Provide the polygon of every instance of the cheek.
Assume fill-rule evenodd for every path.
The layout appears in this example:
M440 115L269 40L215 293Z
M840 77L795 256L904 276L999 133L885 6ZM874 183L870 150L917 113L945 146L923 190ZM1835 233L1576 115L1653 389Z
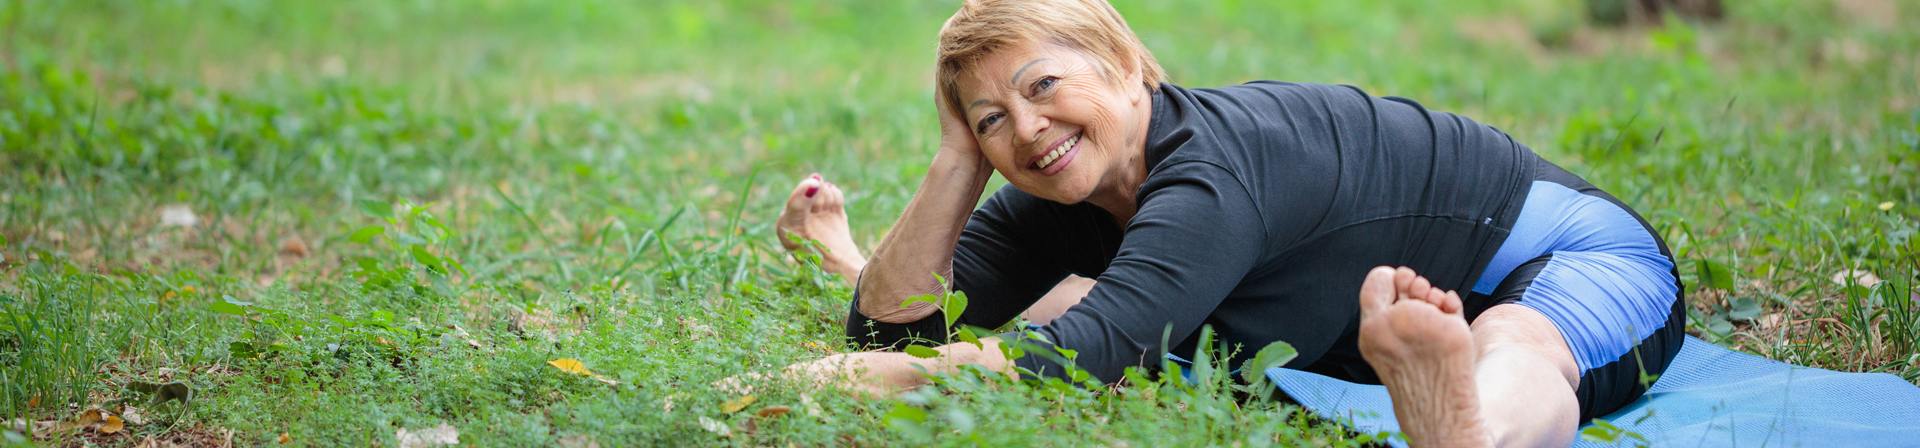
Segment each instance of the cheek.
M1017 171L1017 164L1011 147L999 141L993 141L989 142L983 142L981 149L982 153L987 159L990 165L1004 175L1012 171Z

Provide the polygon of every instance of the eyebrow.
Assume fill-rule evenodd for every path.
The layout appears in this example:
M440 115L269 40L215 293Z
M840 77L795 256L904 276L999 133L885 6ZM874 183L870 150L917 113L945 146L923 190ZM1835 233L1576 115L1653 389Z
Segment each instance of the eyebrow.
M1025 71L1033 65L1043 61L1052 60L1052 58L1041 58L1033 60L1022 66L1009 80L1009 85L1016 84L1018 80ZM985 99L977 100L968 106L967 110L970 110L974 108L988 103L989 101Z
M1009 80L1009 85L1016 84L1018 80L1024 72L1026 70L1035 64L1043 61L1052 60L1052 58L1040 58L1029 62L1017 71Z

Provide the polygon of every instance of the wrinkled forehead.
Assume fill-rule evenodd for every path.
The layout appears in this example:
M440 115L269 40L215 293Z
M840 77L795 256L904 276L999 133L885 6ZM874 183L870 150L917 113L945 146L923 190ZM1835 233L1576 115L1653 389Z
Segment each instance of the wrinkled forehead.
M955 86L961 100L969 103L975 100L1018 91L1017 84L1019 79L1037 73L1049 73L1061 70L1088 66L1088 61L1083 55L1063 45L1049 44L1021 43L1006 45L988 53L960 72L955 79Z

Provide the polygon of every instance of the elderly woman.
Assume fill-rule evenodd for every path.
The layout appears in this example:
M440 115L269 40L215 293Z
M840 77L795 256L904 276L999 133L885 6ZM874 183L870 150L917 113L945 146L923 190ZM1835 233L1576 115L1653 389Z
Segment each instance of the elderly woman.
M1404 99L1374 97L1354 87L1270 82L1201 90L1174 86L1117 12L1100 0L970 0L941 28L936 87L943 136L925 181L867 262L848 238L838 189L817 176L800 182L781 222L785 233L822 240L828 268L859 278L846 330L855 341L889 347L917 337L938 340L950 329L931 304L902 305L909 297L942 292L936 273L972 298L957 323L991 328L1005 324L1049 292L1072 275L1096 279L1081 299L1036 331L1045 341L1014 332L986 340L985 348L963 343L938 347L946 360L930 361L891 351L842 354L789 369L870 381L887 390L925 384L923 373L973 362L998 371L1061 375L1064 369L1036 353L1010 360L996 345L1012 337L1077 351L1076 365L1105 382L1119 381L1125 368L1157 366L1160 353L1191 353L1205 324L1227 343L1256 348L1286 340L1300 353L1287 367L1386 385L1403 430L1413 446L1569 445L1580 422L1610 413L1644 393L1646 378L1661 373L1681 346L1685 307L1673 262L1659 235L1623 203L1537 155L1499 130ZM992 171L1011 183L975 208Z

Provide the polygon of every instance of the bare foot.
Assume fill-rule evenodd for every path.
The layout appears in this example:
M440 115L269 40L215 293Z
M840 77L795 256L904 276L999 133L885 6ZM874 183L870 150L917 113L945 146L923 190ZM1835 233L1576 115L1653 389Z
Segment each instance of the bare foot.
M1472 335L1462 313L1462 303L1457 293L1433 288L1427 280L1406 268L1377 267L1369 273L1360 291L1361 325L1359 343L1363 356L1376 371L1388 389L1400 427L1412 447L1485 447L1492 446L1481 415L1474 371L1476 353Z
M811 245L802 245L802 240L815 240L823 250L820 255L822 269L829 273L841 275L849 283L854 282L866 262L852 238L847 216L844 209L845 201L842 191L816 173L798 183L788 199L777 222L776 233L783 247L796 252L812 249Z

